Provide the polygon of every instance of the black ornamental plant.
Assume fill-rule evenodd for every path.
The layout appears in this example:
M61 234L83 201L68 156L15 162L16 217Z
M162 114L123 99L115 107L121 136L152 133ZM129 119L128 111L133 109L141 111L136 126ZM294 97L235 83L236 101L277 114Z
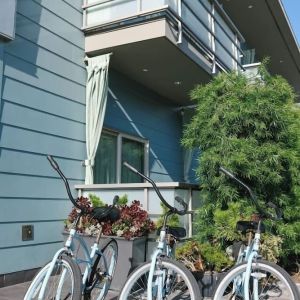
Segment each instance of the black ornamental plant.
M202 197L203 204L200 209L197 222L200 241L208 241L225 247L239 237L235 231L235 220L249 218L255 209L251 204L245 191L218 172L218 166L222 165L233 172L255 190L261 205L267 209L266 203L272 202L282 209L283 217L280 221L268 223L270 229L282 242L282 249L281 256L286 257L291 254L300 254L300 109L295 104L295 93L286 80L279 76L270 76L263 63L257 77L249 79L245 75L236 73L220 74L207 84L197 86L191 93L192 98L196 103L195 115L184 130L183 145L188 148L197 148L201 151L197 172L203 192Z

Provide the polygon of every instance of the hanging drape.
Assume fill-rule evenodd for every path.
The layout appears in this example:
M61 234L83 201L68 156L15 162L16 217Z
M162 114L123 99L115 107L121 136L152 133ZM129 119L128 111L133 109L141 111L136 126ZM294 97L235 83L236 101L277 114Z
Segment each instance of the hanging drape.
M86 97L86 142L87 158L85 162L86 169L85 184L93 184L93 169L95 157L101 134L106 107L108 86L108 71L110 56L110 54L96 56L98 57L87 58L87 74Z

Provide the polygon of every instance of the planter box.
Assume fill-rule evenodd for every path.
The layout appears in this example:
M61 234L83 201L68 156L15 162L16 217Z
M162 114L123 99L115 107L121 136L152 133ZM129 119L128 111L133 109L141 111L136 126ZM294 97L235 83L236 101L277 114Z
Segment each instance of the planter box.
M192 272L197 281L202 297L212 297L215 289L218 283L223 277L225 273L211 272Z
M121 237L111 237L103 236L100 241L100 245L99 247L101 250L101 246L107 238L113 238L117 241L118 247L118 256L116 268L113 279L110 289L120 291L124 284L131 270L136 267L141 263L145 262L146 256L146 245L147 237L140 237L127 240ZM94 243L95 237L83 235L82 236L88 247L89 247ZM77 258L81 259L85 259L84 254L81 247L75 252ZM82 271L85 269L85 263L80 265ZM65 239L68 235L68 233L63 233Z

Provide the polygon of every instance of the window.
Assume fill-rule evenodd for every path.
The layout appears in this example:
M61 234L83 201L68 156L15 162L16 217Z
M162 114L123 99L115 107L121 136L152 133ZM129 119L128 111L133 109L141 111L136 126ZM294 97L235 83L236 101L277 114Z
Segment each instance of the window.
M148 149L148 141L135 137L120 133L112 132L106 130L102 132L100 142L96 154L94 170L94 184L100 183L104 184L113 183L134 183L143 182L141 177L133 173L125 167L123 166L122 162L126 161L143 173L147 173Z

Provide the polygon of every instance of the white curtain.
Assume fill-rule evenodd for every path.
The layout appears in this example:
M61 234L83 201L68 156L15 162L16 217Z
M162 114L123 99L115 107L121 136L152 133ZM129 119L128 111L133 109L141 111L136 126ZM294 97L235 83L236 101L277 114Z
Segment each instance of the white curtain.
M93 169L95 157L101 134L104 118L106 108L108 85L108 71L110 56L110 54L107 54L91 58L87 58L87 75L86 98L86 140L87 158L85 162L86 169L85 184L93 184Z

